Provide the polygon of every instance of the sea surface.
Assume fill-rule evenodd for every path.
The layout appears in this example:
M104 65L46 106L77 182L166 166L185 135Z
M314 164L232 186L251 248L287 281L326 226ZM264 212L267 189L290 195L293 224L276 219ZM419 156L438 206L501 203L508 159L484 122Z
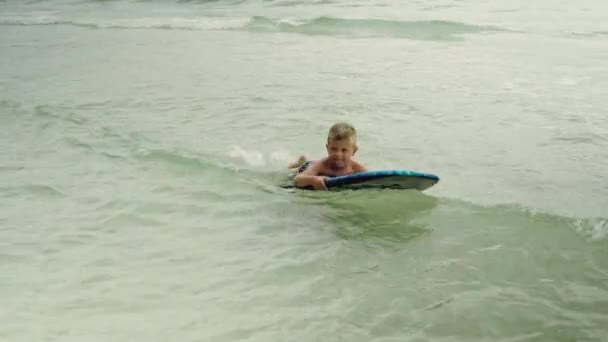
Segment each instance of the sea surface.
M0 2L0 342L70 341L181 341L371 341L608 341L608 2L601 0L562 1L360 0L129 1L69 0L30 1L4 0ZM288 181L286 165L303 153L313 159L323 157L328 127L346 119L358 129L359 147L356 159L371 169L407 169L437 174L442 180L428 191L373 191L315 192L283 188Z

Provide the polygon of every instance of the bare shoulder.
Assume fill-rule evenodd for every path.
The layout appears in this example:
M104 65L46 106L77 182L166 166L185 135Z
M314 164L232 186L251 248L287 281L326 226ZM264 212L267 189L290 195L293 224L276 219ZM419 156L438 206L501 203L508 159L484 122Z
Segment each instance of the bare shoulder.
M360 163L356 161L352 160L352 165L351 165L353 172L357 173L360 172L364 172L368 171L368 169Z

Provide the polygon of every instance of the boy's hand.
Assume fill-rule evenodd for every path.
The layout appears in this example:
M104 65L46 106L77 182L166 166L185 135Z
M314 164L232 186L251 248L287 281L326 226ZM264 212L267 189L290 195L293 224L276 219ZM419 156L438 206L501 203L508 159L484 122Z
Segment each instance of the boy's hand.
M313 188L317 190L327 190L327 188L325 184L325 179L329 178L328 177L322 176L314 176L314 177L311 183L312 183Z

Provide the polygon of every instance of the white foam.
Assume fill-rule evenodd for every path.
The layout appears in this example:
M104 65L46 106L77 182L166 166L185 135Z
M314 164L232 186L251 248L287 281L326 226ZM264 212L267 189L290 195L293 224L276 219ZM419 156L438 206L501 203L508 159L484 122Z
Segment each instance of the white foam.
M94 25L100 28L122 28L145 29L164 29L187 30L215 30L236 28L240 27L246 23L248 19L240 18L211 18L207 17L201 18L159 17L149 17L145 18L121 19L81 22L85 25ZM73 22L77 24L80 22Z
M593 240L597 240L605 238L608 234L608 220L599 220L599 221L592 225L591 233L591 237Z
M190 30L198 31L209 30L217 30L234 29L244 26L249 20L249 18L219 17L182 18L180 17L150 17L134 18L112 19L95 18L81 19L72 19L62 18L52 14L44 13L34 13L28 14L11 13L0 15L0 25L23 25L27 26L44 25L69 25L105 29L112 28L135 29L145 29Z
M591 240L599 240L608 237L608 219L598 219L596 220L580 220L576 222L576 229L578 232L590 237Z
M0 15L0 25L45 25L60 24L64 22L61 19L54 15L48 12L34 12L30 13L5 13Z

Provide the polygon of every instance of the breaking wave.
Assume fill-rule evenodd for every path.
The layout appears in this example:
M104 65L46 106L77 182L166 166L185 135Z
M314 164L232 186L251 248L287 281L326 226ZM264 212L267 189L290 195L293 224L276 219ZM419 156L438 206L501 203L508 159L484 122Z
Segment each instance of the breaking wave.
M425 40L452 40L457 39L466 34L474 34L505 30L497 27L474 25L459 22L438 20L403 21L380 19L358 19L327 17L323 16L306 20L278 19L261 16L256 16L249 18L204 17L196 18L164 17L137 18L133 19L91 19L73 20L57 17L53 15L2 15L0 19L0 25L68 25L96 29L152 29L204 31L209 30L241 30L250 32L277 33L294 33L298 34L361 37L392 37Z
M460 35L496 31L502 30L496 27L472 25L458 22L437 20L411 21L402 21L379 19L354 19L327 17L320 17L309 20L300 21L278 20L259 16L252 18L244 28L249 31L262 32L284 32L314 35L337 35L367 37L383 36L430 40L448 40L455 39Z

